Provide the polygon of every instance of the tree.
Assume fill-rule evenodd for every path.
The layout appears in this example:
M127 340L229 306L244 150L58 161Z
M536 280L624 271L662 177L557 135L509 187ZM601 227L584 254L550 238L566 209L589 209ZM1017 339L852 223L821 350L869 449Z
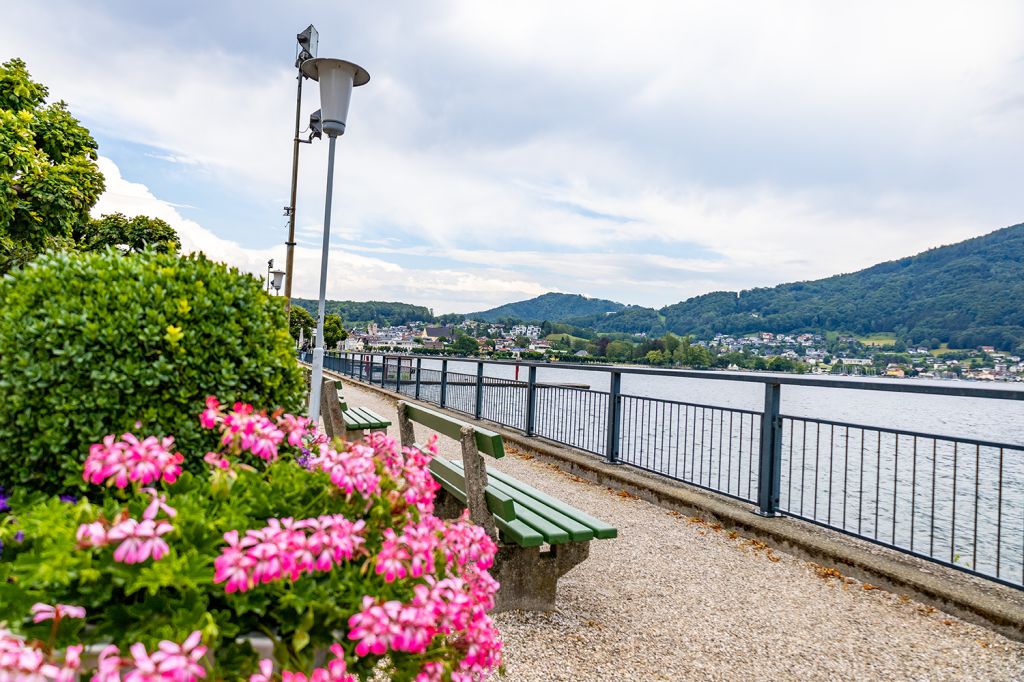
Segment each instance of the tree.
M297 306L293 306L290 313L289 324L291 336L297 341L300 336L300 328L301 330L303 339L307 342L311 341L312 336L311 332L315 325L315 321L312 315L304 308Z
M177 253L181 247L180 239L174 229L162 219L139 216L130 219L121 213L102 215L100 219L91 219L73 232L80 249L86 251L97 251L111 246L126 254L137 253L149 249L162 253Z
M530 339L524 335L516 336L514 341L516 346L520 348L525 348L529 347L530 343ZM571 348L571 346L568 347Z
M335 314L327 314L324 319L324 341L325 349L334 349L340 341L346 340L348 334L344 328L341 317Z
M23 60L13 59L0 65L0 274L23 264L45 249L70 245L74 229L89 221L89 212L104 189L104 180L96 164L97 144L89 132L69 112L65 103L61 101L43 106L49 89L31 79Z
M479 345L476 339L467 335L459 337L452 346L452 350L460 353L473 354L477 353L479 349Z

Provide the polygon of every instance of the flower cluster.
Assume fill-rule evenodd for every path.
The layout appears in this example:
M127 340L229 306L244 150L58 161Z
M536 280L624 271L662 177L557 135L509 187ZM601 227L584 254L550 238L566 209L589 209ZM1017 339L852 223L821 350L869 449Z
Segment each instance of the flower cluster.
M182 472L181 463L185 460L182 454L172 452L174 441L173 437L158 438L151 436L141 441L132 433L124 433L119 440L112 435L105 436L103 443L92 445L83 470L83 478L87 483L112 485L122 489L133 483L147 484L162 480L168 483L174 483Z
M271 518L265 528L247 531L242 537L236 529L224 534L227 545L215 562L214 583L225 583L225 592L246 591L258 584L272 582L283 578L295 581L304 574L327 571L361 553L365 539L362 535L365 525L363 519L353 522L340 515L325 515L301 520Z
M75 618L80 619L85 618L86 610L79 606L63 604L51 605L41 603L37 603L32 606L31 611L33 615L33 623L39 623L48 620L55 620L59 622L62 618Z
M287 443L294 447L300 446L309 431L308 419L287 414L276 413L270 416L254 410L252 405L236 402L230 411L224 411L216 397L211 396L206 399L206 409L200 414L200 422L203 427L209 429L219 428L222 432L221 445L226 446L235 454L247 452L267 461L277 461L280 444L287 439Z
M70 646L65 650L62 662L50 658L44 651L17 637L5 629L0 628L0 679L4 682L42 682L46 680L52 680L56 682L75 682L81 665L81 654L84 649L83 645Z
M347 667L344 657L344 651L340 645L334 644L329 648L334 657L323 667L316 667L308 677L305 673L283 670L281 674L281 682L357 682L358 678L347 672ZM250 682L273 682L273 661L269 659L264 659L260 661L260 672L250 675Z
M119 543L112 556L116 561L128 564L142 563L151 558L155 561L159 560L168 553L169 547L162 537L175 529L168 521L156 518L161 510L170 517L176 516L176 510L168 505L165 497L152 488L142 489L152 495L152 500L145 510L141 522L123 513L114 524L103 519L90 523L80 525L76 534L80 547L105 547L115 543Z
M377 469L377 461L373 448L362 444L352 444L337 451L331 444L323 443L319 445L319 455L310 461L309 466L310 470L321 470L329 474L331 482L348 495L357 493L367 499L379 491L381 479Z
M160 641L155 652L149 653L142 643L135 643L129 649L130 656L123 656L116 645L107 646L99 656L97 673L92 678L92 682L137 682L155 682L159 680L172 680L176 682L193 682L206 676L206 669L199 663L208 649L201 644L201 631L195 631L181 644L167 640Z

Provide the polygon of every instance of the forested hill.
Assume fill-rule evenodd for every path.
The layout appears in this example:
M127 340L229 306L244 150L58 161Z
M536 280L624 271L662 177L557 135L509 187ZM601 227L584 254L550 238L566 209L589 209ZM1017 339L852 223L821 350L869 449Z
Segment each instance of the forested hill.
M346 325L361 322L375 322L381 325L399 325L414 321L433 321L433 315L427 307L397 302L368 301L364 302L326 300L325 305L325 314L339 314ZM292 303L308 310L315 318L317 312L317 300L293 298Z
M845 331L858 334L893 332L909 343L947 342L954 347L973 347L991 344L1008 351L1024 345L1024 223L979 237L855 272L817 280L735 292L714 292L661 308L658 322L670 332L707 337L717 332L736 334L751 332ZM631 308L592 322L598 331L647 331L654 317ZM635 329L621 329L631 316L640 322Z
M533 299L507 304L488 310L466 315L467 318L492 322L508 318L526 321L542 321L561 322L573 318L588 316L603 316L609 312L625 309L623 304L607 300L589 298L576 294L546 293Z

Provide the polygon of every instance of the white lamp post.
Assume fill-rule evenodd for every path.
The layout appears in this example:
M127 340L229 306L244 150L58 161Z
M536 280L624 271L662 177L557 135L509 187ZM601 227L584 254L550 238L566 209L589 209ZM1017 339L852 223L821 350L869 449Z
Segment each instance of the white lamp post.
M309 402L309 417L315 424L319 418L323 370L325 301L329 243L336 137L345 133L347 116L353 87L364 85L371 77L362 67L347 61L329 58L313 58L302 63L301 68L303 74L320 84L322 129L329 137L328 169L327 178L317 324L314 340L313 361Z
M270 272L271 278L270 283L274 290L279 293L283 282L284 277L286 273L280 270L274 270Z

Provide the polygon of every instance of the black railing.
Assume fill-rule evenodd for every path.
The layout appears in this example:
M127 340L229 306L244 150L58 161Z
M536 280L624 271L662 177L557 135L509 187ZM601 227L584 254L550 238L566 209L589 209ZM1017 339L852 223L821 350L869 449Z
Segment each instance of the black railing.
M608 463L628 465L753 504L756 512L765 516L788 515L1019 588L1024 588L1024 445L781 413L783 385L1019 401L1024 400L1024 391L958 382L941 385L905 381L869 382L832 378L663 370L643 368L424 358L420 356L341 353L326 356L324 368L425 401L603 457ZM622 375L755 383L765 386L760 410L667 399L621 392ZM537 370L568 369L606 374L608 390L537 380ZM488 375L510 371L517 365L515 378ZM1017 424L1024 438L1023 412Z

